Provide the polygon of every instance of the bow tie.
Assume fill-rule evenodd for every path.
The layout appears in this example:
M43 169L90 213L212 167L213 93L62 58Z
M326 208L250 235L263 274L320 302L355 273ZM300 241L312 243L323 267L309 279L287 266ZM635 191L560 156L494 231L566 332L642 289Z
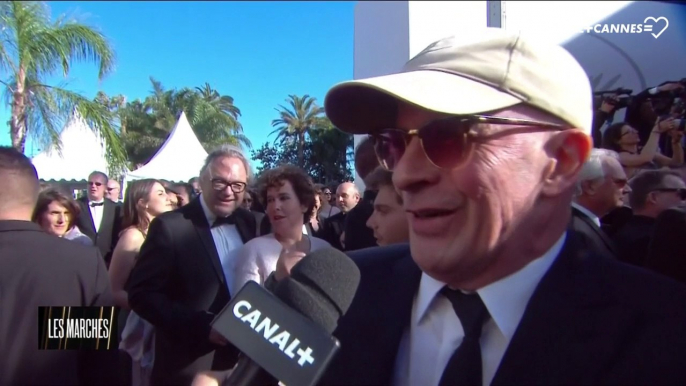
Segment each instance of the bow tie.
M96 207L105 205L104 204L104 200L103 202L97 202L99 203L93 202L89 203L90 207Z
M227 217L218 217L211 226L212 228L223 225L235 225L235 219L233 215L231 215Z

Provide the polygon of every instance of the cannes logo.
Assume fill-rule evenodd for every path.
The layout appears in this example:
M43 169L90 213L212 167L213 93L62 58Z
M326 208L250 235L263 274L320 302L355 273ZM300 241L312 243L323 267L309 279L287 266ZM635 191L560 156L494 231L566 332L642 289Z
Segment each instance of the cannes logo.
M582 29L582 32L590 33L592 32L598 34L613 34L617 33L628 34L636 34L644 32L650 32L655 39L662 35L669 25L669 20L665 17L658 17L656 18L651 16L646 18L642 24L638 24L634 23L630 24L598 24ZM664 20L664 26L656 33L655 33L661 26Z
M647 17L644 21L644 30L648 32L651 32L651 35L655 37L656 40L668 27L669 25L668 19L665 17L657 17L659 18L651 17ZM657 34L653 33L652 33L654 25L650 24L646 24L649 22L647 21L652 21L656 24L660 21L664 21L665 24L663 28Z

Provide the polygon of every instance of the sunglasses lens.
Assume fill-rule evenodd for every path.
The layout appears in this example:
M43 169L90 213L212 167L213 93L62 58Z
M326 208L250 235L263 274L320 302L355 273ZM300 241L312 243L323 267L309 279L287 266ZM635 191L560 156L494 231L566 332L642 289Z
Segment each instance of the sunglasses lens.
M455 168L462 160L465 155L466 143L466 138L465 134L469 128L469 123L462 120L439 120L432 123L422 129L419 134L427 157L434 165L440 168Z
M374 138L375 144L374 148L381 166L388 170L393 170L397 163L404 153L405 149L405 140L401 131L397 130L387 130Z

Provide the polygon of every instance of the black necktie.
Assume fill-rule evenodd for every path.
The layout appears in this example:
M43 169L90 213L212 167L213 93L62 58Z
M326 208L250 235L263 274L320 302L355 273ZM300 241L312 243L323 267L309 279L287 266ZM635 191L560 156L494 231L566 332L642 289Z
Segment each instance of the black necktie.
M213 228L218 226L225 225L233 225L235 224L235 220L233 216L234 215L231 215L227 217L217 217L211 227Z
M448 362L440 380L439 386L473 386L482 385L482 364L480 342L482 327L489 317L488 311L478 294L465 294L458 290L454 290L444 287L441 293L449 299L463 327L465 335L461 344L455 351Z
M102 206L104 205L104 201L102 202L92 202L90 203L90 207L95 207Z

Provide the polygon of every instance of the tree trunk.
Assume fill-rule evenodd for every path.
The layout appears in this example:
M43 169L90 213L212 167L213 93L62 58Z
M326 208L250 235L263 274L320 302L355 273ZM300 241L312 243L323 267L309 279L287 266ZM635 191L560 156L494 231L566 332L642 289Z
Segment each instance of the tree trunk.
M17 77L17 81L16 90L14 90L11 109L10 130L12 145L15 149L23 153L24 153L27 134L26 118L25 83L25 77L26 75L24 67L20 67Z
M300 132L299 134L298 132L298 163L300 168L304 168L304 153L305 137L304 132Z

